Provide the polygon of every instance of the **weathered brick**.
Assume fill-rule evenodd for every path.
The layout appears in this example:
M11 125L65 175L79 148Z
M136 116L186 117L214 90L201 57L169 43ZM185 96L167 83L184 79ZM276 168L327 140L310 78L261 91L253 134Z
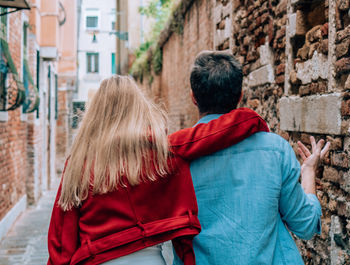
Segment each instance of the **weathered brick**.
M320 25L314 27L306 33L306 40L311 43L322 40L322 26Z
M284 75L280 75L276 77L275 82L278 84L283 84L285 79L285 76Z
M330 150L341 150L342 148L342 138L336 137L334 138L330 136L325 137L327 138L327 142L330 142L331 146L330 144Z
M299 49L297 53L297 57L298 57L303 60L307 60L308 58L308 56L310 48L308 45L304 45L303 47Z
M247 101L247 105L251 108L255 109L260 105L260 101L257 99L252 99L254 100L249 100Z
M350 37L350 25L348 26L343 30L337 31L336 36L336 43L338 43L342 41L344 39Z
M343 58L337 61L336 60L335 67L337 74L344 74L350 72L350 57L345 57L347 58Z
M349 51L350 45L350 38L348 38L344 40L340 43L338 44L336 44L336 54L337 58L340 58L347 55L349 56L350 55Z
M276 75L278 75L285 72L285 64L281 64L277 66L276 69Z
M344 168L348 168L349 166L349 159L348 155L344 152L339 152L341 153L335 152L331 155L331 164L334 166L342 167Z
M280 16L284 14L285 12L286 14L287 8L287 0L283 0L277 5L276 10L276 12L275 10L277 16Z
M321 34L323 38L327 37L328 35L328 22L324 24L321 28Z
M349 11L348 10L350 6L349 2L350 4L350 1L348 0L339 0L338 2L338 6L339 10L345 11Z
M276 37L275 35L276 39L280 39L284 37L286 33L286 29L287 28L283 27L276 32Z
M323 176L323 180L331 181L335 183L339 182L340 178L338 171L338 170L332 167L330 167L326 166L325 168L324 166Z
M310 85L308 84L306 85L301 85L299 88L299 92L300 96L303 96L310 95L311 91L310 90Z
M350 115L350 99L342 101L341 112L341 114L345 116Z
M324 54L328 54L328 39L323 39L325 40L322 40L318 48L318 52Z
M312 58L313 55L316 50L318 50L320 46L320 42L318 42L310 44L310 48L308 53L308 57L311 58Z

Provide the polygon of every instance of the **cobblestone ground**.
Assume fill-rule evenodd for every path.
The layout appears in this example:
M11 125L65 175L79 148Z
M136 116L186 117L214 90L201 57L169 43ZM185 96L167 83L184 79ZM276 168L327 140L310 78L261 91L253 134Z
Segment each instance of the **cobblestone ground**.
M42 265L47 263L48 256L47 245L47 234L51 212L56 193L56 187L52 190L44 192L37 205L28 208L18 219L8 234L0 243L0 265ZM58 182L53 186L57 187Z

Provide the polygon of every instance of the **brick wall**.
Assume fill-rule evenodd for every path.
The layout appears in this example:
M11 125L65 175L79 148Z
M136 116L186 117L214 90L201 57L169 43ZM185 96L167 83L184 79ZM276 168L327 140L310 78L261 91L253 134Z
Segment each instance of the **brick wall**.
M162 49L163 53L163 70L159 76L154 76L153 82L150 85L149 80L144 81L142 86L154 96L162 99L161 102L165 104L170 118L170 131L172 132L184 127L192 126L198 118L198 114L190 98L190 94L189 73L196 54L202 50L212 49L213 45L212 16L212 2L208 0L198 1L193 3L184 15L183 24L183 34L171 34Z
M42 154L42 119L39 118L40 114L38 115L37 111L33 111L35 112L26 114L27 118L27 164L28 162L26 181L26 186L27 200L29 204L35 203L39 198L41 194L42 190L42 171L41 169L43 165L42 160L43 159ZM28 55L27 53L29 67L34 83L37 84L37 77L36 73L37 65L37 45L35 36L30 30L28 33L28 46L27 44Z
M162 45L163 57L163 69L161 74L143 82L142 87L159 102L165 102L170 118L170 131L193 125L197 119L197 113L189 97L189 75L190 67L197 53L203 49L230 50L242 64L244 76L243 85L244 96L240 106L251 107L267 120L272 131L282 135L295 149L298 139L309 145L309 136L313 135L318 139L323 138L331 142L331 150L318 174L317 183L317 195L322 205L323 213L322 234L309 241L296 240L306 264L350 264L350 172L349 168L350 136L349 124L350 118L350 21L349 0L328 1L272 0L217 0L211 1L196 0L183 2L191 2L185 14L183 34L172 33Z
M27 166L28 166L26 157L27 145L27 126L26 122L21 121L21 108L12 111L8 111L8 121L0 121L0 169L0 219L17 203L22 196L26 194L26 186ZM19 27L22 23L21 13L14 13L9 18L9 37L8 41L11 54L17 69L21 69L21 61L22 27Z

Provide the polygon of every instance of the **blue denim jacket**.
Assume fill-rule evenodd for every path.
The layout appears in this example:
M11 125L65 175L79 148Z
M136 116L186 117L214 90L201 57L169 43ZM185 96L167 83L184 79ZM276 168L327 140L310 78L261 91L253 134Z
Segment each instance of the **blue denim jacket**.
M309 239L316 233L320 233L321 225L321 206L316 196L312 194L305 194L298 180L300 176L300 165L296 158L293 150L287 141L273 133L260 132L255 134L235 145L207 156L202 157L192 162L190 167L199 207L199 217L202 227L201 233L195 237L193 244L196 257L196 264L203 265L218 265L263 264L274 265L291 264L295 265L304 264L297 247L288 230L303 239ZM198 122L205 123L221 115L207 115ZM183 264L175 255L174 264Z

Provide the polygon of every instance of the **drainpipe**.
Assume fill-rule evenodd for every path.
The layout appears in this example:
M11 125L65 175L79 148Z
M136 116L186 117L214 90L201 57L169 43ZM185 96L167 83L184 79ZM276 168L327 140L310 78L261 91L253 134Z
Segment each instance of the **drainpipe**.
M120 38L117 37L116 40L116 64L117 70L116 68L116 73L120 75L121 73L121 42ZM121 15L121 0L116 0L116 30L117 32L121 32L121 22L120 20L122 16Z

